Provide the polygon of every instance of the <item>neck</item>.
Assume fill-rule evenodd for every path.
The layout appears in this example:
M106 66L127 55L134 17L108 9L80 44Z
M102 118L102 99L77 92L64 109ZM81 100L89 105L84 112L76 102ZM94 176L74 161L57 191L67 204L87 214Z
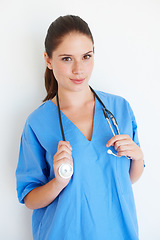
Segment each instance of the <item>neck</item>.
M87 102L92 101L94 100L94 96L89 87L90 86L85 86L87 87L80 91L75 91L75 92L67 90L64 91L64 90L60 88L58 89L58 93L59 101L61 109L64 109L72 107L79 107L84 106Z

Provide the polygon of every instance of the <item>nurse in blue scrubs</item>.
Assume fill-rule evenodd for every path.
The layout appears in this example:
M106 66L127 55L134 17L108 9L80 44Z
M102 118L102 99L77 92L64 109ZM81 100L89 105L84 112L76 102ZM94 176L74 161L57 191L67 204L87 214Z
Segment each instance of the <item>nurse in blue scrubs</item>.
M20 202L25 204L28 208L33 209L32 227L34 240L113 240L138 240L138 226L132 186L140 177L144 169L143 156L138 139L136 120L129 104L124 98L99 91L95 92L113 114L118 122L120 133L114 136L104 116L101 103L97 99L91 90L88 83L92 73L94 62L94 41L87 23L77 16L69 15L57 18L49 27L45 41L45 51L44 55L46 63L45 82L47 95L42 105L29 115L26 121L21 138L18 166L16 172L18 197ZM60 177L59 168L63 163L69 163L73 168L73 175L67 179ZM66 141L63 141L58 112L56 96L57 91L59 96L60 113ZM109 148L115 155L107 153Z

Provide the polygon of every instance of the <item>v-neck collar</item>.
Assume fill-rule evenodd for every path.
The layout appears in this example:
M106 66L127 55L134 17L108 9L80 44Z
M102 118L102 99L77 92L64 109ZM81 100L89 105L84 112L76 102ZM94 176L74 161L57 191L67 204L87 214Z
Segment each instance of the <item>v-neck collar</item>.
M91 140L88 140L82 132L68 117L60 110L62 121L64 132L65 134L66 130L65 128L71 127L77 130L77 131L88 143L92 142L94 137L96 120L97 106L97 98L95 97L94 113L93 120L92 135ZM48 100L49 103L50 101L52 105L57 109L57 114L58 112L58 107L51 101L53 100Z

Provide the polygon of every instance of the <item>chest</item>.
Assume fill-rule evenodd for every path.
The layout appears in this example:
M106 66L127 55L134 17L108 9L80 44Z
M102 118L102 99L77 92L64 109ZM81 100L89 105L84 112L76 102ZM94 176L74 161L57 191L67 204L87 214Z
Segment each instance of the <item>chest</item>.
M94 103L90 103L85 106L77 108L73 108L68 111L67 110L63 110L63 112L67 117L82 133L89 141L91 140L93 131L94 111Z

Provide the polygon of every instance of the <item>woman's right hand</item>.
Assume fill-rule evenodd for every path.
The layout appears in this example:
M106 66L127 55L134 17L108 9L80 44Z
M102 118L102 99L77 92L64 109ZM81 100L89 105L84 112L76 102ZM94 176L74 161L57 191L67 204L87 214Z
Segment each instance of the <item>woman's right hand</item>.
M54 162L53 166L55 175L55 179L58 185L63 188L67 186L71 178L66 179L62 178L59 174L59 168L62 164L67 163L71 165L73 167L72 151L72 147L71 147L69 142L67 141L60 141L58 145L58 148L56 154L54 156Z
M70 180L70 177L69 179L65 179L59 176L59 167L64 163L68 163L72 165L73 168L72 149L69 143L70 142L60 141L58 145L58 148L56 153L54 156L54 163L53 165L55 174L55 178L43 185L35 188L26 195L24 199L25 203L26 206L31 209L36 209L45 207L55 200L55 199L60 193L68 184Z

